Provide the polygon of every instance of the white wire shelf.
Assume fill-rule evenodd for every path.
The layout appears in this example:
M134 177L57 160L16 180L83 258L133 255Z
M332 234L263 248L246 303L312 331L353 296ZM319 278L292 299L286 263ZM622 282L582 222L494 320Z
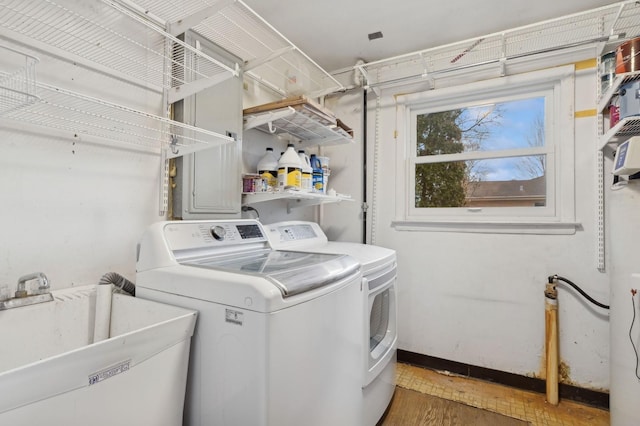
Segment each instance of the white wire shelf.
M160 148L164 149L167 158L173 158L213 146L236 142L233 138L154 115L42 83L37 83L38 102L7 112L3 118L71 132L80 137L85 135L111 141L153 149L160 152Z
M352 196L341 194L331 195L320 193L304 192L289 190L284 191L248 193L243 193L243 205L250 205L277 200L288 200L287 210L289 211L294 208L305 207L329 203L336 203L344 201L353 201Z
M239 65L231 66L206 55L164 31L161 25L153 22L148 15L113 0L93 0L80 2L67 0L6 0L0 3L0 27L3 33L11 38L17 34L31 41L35 41L50 49L79 57L113 71L133 81L168 90L171 103L196 92L203 84L212 85L224 79L239 75Z
M269 134L288 134L300 140L299 146L303 147L321 145L334 145L352 143L352 136L345 130L337 125L336 120L328 120L323 118L307 108L295 109L291 107L286 108L278 109L267 112L245 116L246 123L245 130L255 128Z
M39 61L36 57L27 54L15 49L0 45L0 53L3 71L0 74L0 117L10 112L27 106L32 104L38 100L35 87L36 81L36 66Z
M257 129L266 133L278 135L287 134L299 140L299 147L322 145L331 145L344 144L352 142L352 130L334 116L333 113L303 96L299 96L249 108L243 110L244 118L244 130Z
M0 33L12 39L17 34L31 42L36 41L46 48L89 61L133 81L168 91L168 101L172 103L228 78L239 75L240 64L225 64L184 43L175 37L188 29L192 29L244 61L242 67L246 75L286 97L301 94L316 97L344 88L341 84L240 0L140 0L136 2L128 0L90 0L81 2L70 0L6 0L0 3Z
M280 93L284 97L304 94L312 98L344 88L341 84L250 8L241 0L155 0L139 0L135 2L144 10L149 11L165 22L167 30L172 34L176 35L190 28L244 61L244 74Z
M620 36L629 39L640 34L640 4L633 0L628 0L588 11L459 42L355 66L365 77L369 86L373 88L394 82L413 81L421 79L435 79L453 72L466 70L474 67L496 65L504 76L507 62L533 55L566 49L571 49L602 44L614 38L620 41Z
M618 144L633 136L640 135L640 116L630 116L621 120L613 127L600 137L599 149L601 150L608 145L613 145Z
M637 72L632 72L616 75L611 86L607 90L605 93L603 93L598 103L598 112L603 112L610 104L611 100L614 96L618 94L618 89L622 86L626 84L640 79L640 71L635 71Z

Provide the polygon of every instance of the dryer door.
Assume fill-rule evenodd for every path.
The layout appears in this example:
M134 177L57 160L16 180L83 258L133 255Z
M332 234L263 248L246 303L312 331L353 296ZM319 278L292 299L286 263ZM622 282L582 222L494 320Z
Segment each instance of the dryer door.
M395 263L390 270L388 269L373 277L369 276L364 279L366 288L368 288L367 300L365 306L367 306L365 322L365 346L368 350L366 355L363 387L371 383L390 361L395 353L397 340L396 317L396 297L395 293L396 273Z

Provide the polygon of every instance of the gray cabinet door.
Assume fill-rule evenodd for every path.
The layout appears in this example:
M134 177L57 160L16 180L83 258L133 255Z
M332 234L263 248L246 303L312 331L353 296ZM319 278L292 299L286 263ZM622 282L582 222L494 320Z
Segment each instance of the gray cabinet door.
M205 129L232 136L238 139L236 143L207 149L176 159L176 168L175 185L172 196L173 217L185 219L224 218L240 217L241 201L242 110L242 76L230 78L181 101L174 105L174 119ZM188 33L185 37L186 42L200 48L208 55L232 66L241 61L194 33Z

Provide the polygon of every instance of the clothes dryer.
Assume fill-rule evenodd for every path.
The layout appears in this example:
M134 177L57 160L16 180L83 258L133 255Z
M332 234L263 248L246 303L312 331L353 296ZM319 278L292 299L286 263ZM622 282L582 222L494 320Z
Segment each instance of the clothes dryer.
M358 260L362 267L364 292L362 304L363 320L362 344L363 344L362 365L363 425L374 426L383 415L390 402L394 392L396 381L395 377L397 344L396 313L396 254L394 250L365 244L329 241L317 222L289 221L264 225L271 244L275 249L305 251L312 253L323 253L346 254Z
M362 348L361 334L362 316L359 309L354 308L362 299L360 266L354 258L342 255L272 250L261 223L253 220L193 221L163 222L151 226L143 236L138 249L136 296L198 310L198 317L192 345L186 396L184 425L192 426L221 425L284 426L315 425L362 425L360 368Z

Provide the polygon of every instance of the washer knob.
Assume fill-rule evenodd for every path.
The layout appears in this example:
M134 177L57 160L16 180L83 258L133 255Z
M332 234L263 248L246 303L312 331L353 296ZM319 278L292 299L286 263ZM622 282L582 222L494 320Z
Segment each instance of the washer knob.
M221 226L216 226L211 229L211 233L214 238L219 241L220 241L224 240L226 233L225 229Z

